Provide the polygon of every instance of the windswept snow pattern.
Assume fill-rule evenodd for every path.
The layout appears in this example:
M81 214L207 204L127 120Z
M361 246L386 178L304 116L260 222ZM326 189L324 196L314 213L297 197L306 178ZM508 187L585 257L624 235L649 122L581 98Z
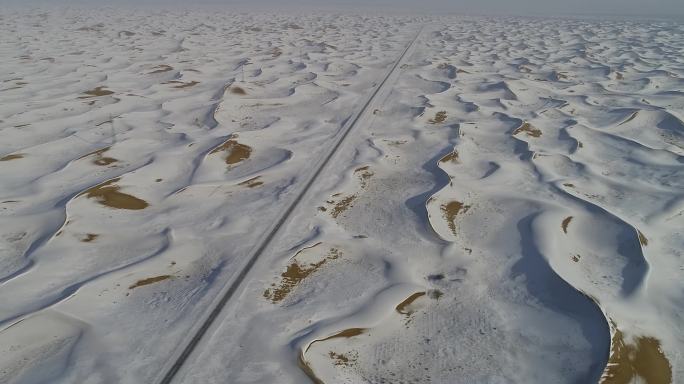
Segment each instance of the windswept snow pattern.
M158 380L226 286L244 271L244 281L174 378L174 383L676 383L684 380L684 137L684 25L664 22L579 21L559 19L359 16L339 14L279 15L197 11L181 12L68 10L1 14L0 159L0 383L138 383ZM282 217L286 219L250 271L243 268L248 258ZM351 122L350 132L292 211L293 203Z

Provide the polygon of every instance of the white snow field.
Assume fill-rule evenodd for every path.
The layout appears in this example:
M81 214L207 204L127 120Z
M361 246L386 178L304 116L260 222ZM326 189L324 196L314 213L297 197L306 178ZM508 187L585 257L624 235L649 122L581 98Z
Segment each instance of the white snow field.
M550 383L684 383L684 27L674 22L360 15L333 13L291 15L218 11L65 10L6 11L0 14L0 330L0 383Z

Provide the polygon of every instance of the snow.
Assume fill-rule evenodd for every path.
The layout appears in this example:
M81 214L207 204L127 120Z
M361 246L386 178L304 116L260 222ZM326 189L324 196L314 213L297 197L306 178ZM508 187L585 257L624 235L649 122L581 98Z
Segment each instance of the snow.
M67 10L45 12L12 11L1 15L0 170L0 383L135 383L160 381L229 287L235 291L174 378L174 382L299 383L316 380L327 383L437 382L442 383L538 383L615 382L615 372L635 372L626 382L677 383L684 377L683 336L684 163L683 24L559 19L428 17L318 13L296 15L192 11ZM641 368L643 355L655 362L651 371ZM619 346L640 351L631 357L621 356Z

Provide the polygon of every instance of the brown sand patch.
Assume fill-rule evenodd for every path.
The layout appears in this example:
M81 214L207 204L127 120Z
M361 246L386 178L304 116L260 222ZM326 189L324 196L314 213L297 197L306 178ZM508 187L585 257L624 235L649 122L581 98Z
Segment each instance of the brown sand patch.
M85 194L87 198L95 198L100 204L117 209L140 210L144 209L150 205L147 202L143 200L127 194L120 192L120 186L113 184L119 180L118 177L95 186L79 194L78 197Z
M286 298L289 293L302 281L310 275L319 269L330 260L335 260L342 254L337 248L331 248L325 258L318 262L305 265L301 265L295 260L287 267L286 271L281 274L281 278L280 285L272 284L272 288L266 289L262 295L273 303L279 302Z
M347 355L343 353L337 353L330 351L328 355L333 361L334 366L341 366L348 367L353 366L356 362L358 355Z
M330 213L333 218L337 218L340 214L344 212L353 205L353 201L358 197L354 194L346 197L337 202L332 201L328 201L329 204L335 204L332 208Z
M189 81L191 82L187 82L180 85L174 86L174 88L179 89L187 88L192 87L200 83L199 81Z
M317 384L326 384L316 376L312 368L304 358L304 354L302 351L299 355L297 360L298 366L311 381L312 383Z
M445 111L441 111L437 112L434 118L428 120L429 123L432 124L437 124L442 123L446 120L447 116L447 112Z
M315 374L313 370L304 357L304 353L309 350L313 344L324 341L336 338L349 338L353 337L358 336L366 332L366 329L362 328L350 328L337 333L327 337L313 341L307 346L306 350L302 350L299 355L298 360L298 365L311 381L316 384L324 384ZM330 353L329 356L334 357ZM354 362L356 359L354 357Z
M374 173L369 170L369 166L364 166L356 169L354 172L359 178L361 185L361 187L365 189L367 186L370 179L374 174Z
M572 220L573 218L573 216L568 216L570 217L567 217L562 221L561 226L564 233L567 234L567 230L568 226Z
M247 187L248 188L255 188L264 184L263 182L259 180L261 176L256 176L258 177L255 177L240 183L238 185Z
M239 95L245 95L247 94L245 90L243 88L235 86L230 88L231 93Z
M172 277L171 275L159 275L161 276L152 277L144 279L139 280L135 283L133 285L129 286L129 289L133 289L138 287L147 285L155 283L166 280Z
M167 72L173 70L173 67L170 66L165 64L161 64L163 65L159 65L153 68L154 69L153 71L148 73L149 74L155 74Z
M639 241L642 246L647 246L648 244L648 240L646 237L641 231L637 230Z
M660 341L654 337L640 336L635 338L632 343L625 342L624 336L620 330L616 328L611 343L611 353L608 363L599 384L629 384L640 378L644 384L672 384L672 368L660 345Z
M25 155L26 154L19 153L17 154L11 154L0 158L0 161L9 161L23 158Z
M363 334L367 330L364 328L349 328L337 333L322 339L317 340L313 342L309 345L309 349L315 342L321 342L332 339L339 338L349 338Z
M441 163L445 163L450 162L455 163L459 163L459 156L458 152L455 150L443 157L438 161Z
M388 140L384 139L383 141L384 141L390 146L399 146L407 143L407 140Z
M448 203L441 206L441 209L451 231L455 235L457 234L456 229L456 219L459 213L466 213L471 206L465 205L461 202L457 201L453 201Z
M110 150L110 146L87 154L79 158L80 159L91 156L95 157L92 162L97 165L102 166L106 166L119 161L115 158L107 157L103 156L106 152Z
M228 153L224 161L229 165L233 165L238 163L249 158L252 152L252 148L246 145L238 143L233 137L217 147L210 151L210 154L213 154L221 152L226 152Z
M172 88L179 89L180 89L192 87L200 83L199 81L195 81L185 82L177 80L173 80L163 83L164 84L175 84Z
M399 304L395 308L397 312L404 315L409 316L414 312L408 308L414 301L421 297L426 295L426 292L416 292L403 301Z
M89 243L97 239L99 236L98 234L88 233L82 240L81 238L81 242Z
M100 86L88 91L84 92L85 96L80 96L79 99L84 99L88 98L104 96L114 94L114 92L106 89L105 90L104 86Z
M533 126L529 123L528 122L524 122L521 126L517 128L513 131L513 135L516 135L522 132L524 132L529 136L536 137L540 137L543 133L538 129Z

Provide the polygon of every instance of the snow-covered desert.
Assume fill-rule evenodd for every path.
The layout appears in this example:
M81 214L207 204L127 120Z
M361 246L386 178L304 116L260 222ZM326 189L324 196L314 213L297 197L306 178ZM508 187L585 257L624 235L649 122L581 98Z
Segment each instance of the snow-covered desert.
M0 383L442 383L449 384L550 383L657 384L684 383L684 22L650 20L389 15L324 12L291 13L63 8L45 10L6 10L0 17Z

